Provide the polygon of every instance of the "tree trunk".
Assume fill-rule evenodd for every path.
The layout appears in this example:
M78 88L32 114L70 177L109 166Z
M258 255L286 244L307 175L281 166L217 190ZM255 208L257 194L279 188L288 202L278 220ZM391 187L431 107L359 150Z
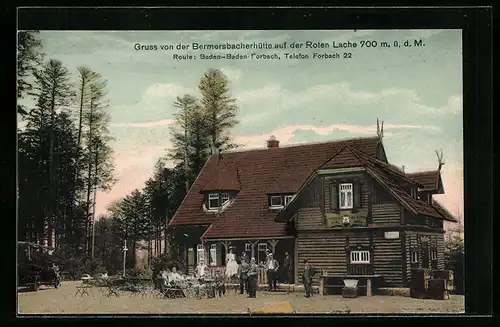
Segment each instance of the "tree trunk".
M89 127L89 136L88 143L89 141L88 150L88 162L87 191L86 214L86 221L89 222L90 214L90 200L92 185L91 178L92 180L92 148L91 144L92 144L93 110L93 102L91 98L90 106ZM91 231L88 227L87 232L87 253L90 254ZM89 225L87 222L87 226Z

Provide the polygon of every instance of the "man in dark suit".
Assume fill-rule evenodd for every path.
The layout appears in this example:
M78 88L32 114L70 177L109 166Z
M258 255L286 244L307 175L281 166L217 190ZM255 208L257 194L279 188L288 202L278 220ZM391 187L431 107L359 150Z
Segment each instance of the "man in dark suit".
M283 269L283 276L286 283L291 284L292 282L292 260L288 252L285 252L284 266Z
M249 267L249 265L247 257L246 252L243 252L240 260L241 260L240 264L238 268L238 274L240 282L240 294L243 294L245 290L247 294L249 294L248 279L248 275L247 275Z
M256 263L255 258L252 258L249 267L248 273L249 293L248 298L256 298L256 293L258 285L258 277L259 269L257 264Z
M304 260L305 267L303 273L302 277L305 291L306 293L305 297L308 298L312 295L312 279L315 273L314 268L310 266L308 260Z

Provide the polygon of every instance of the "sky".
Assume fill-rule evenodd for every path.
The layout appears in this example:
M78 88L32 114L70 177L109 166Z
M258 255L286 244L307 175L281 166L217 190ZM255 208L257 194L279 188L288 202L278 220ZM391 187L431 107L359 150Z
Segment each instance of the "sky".
M273 134L284 145L359 137L376 136L376 118L384 121L384 146L390 162L410 172L438 168L436 149L443 149L445 164L442 169L445 194L434 197L456 215L463 212L462 54L461 30L252 31L41 31L46 58L59 59L72 72L76 83L76 68L86 65L108 79L108 94L111 131L117 182L109 192L97 194L96 215L103 215L110 204L137 188L141 188L152 173L155 162L171 148L169 129L176 111L173 105L176 97L187 93L199 95L197 87L201 76L210 68L221 69L229 79L231 94L237 100L239 125L231 131L234 141L247 149L264 147L266 139ZM209 45L227 43L254 43L287 44L286 49L242 50L192 50L193 43ZM277 54L281 59L250 59L243 60L201 59L201 54ZM350 58L330 59L311 59L313 53L350 53ZM305 49L306 41L328 43L330 48ZM332 48L333 43L349 42L358 44L356 48ZM286 59L284 53L307 54L310 59ZM194 56L192 60L174 60L173 54ZM377 47L373 47L361 46L361 41L377 41ZM190 45L189 50L176 50L178 44ZM161 45L174 45L174 50L162 50ZM301 49L289 47L292 43L303 44ZM424 46L414 46L414 40L422 40ZM404 47L405 40L411 41L412 47ZM151 49L136 50L137 44ZM379 46L386 41L391 47ZM394 46L396 40L400 46Z

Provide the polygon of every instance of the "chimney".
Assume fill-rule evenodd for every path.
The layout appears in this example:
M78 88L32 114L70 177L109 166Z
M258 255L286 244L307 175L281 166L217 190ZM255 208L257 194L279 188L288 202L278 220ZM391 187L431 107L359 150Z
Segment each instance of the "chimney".
M272 136L267 141L267 148L278 148L279 146L279 142L274 135L270 135Z

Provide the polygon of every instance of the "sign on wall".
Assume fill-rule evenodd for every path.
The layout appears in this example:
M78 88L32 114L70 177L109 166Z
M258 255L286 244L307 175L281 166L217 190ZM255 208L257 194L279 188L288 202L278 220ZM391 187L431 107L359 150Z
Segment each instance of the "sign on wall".
M385 232L384 234L384 238L387 239L399 239L399 231L391 231L389 232Z

